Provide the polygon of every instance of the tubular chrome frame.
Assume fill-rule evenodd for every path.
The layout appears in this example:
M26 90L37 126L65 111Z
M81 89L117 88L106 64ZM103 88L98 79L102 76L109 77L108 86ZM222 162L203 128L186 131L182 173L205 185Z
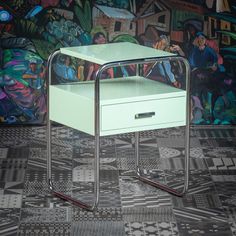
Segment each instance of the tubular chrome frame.
M113 62L102 65L96 73L94 91L95 96L94 99L94 112L95 117L94 124L95 130L94 134L95 138L95 161L94 170L95 174L94 193L95 198L92 206L77 199L71 197L63 193L54 190L52 179L52 169L51 146L51 123L49 113L49 88L51 84L51 69L53 58L60 53L60 50L57 50L49 56L47 66L48 70L47 93L47 105L48 109L47 118L47 172L49 188L54 195L66 201L68 201L86 210L91 211L95 210L99 204L100 182L100 79L104 70L115 67L120 66L125 66L133 64L136 64L136 75L139 75L140 71L140 64L150 63L154 63L166 60L181 60L185 64L186 70L186 120L185 143L185 169L184 186L183 190L179 192L167 186L151 180L141 175L140 167L139 162L140 162L139 147L139 132L135 132L135 155L136 173L136 177L141 181L150 185L161 189L172 194L179 196L183 196L187 192L189 183L189 166L190 144L190 69L187 59L178 56L168 57L159 57L140 59Z
M185 137L185 165L184 182L184 186L182 191L180 192L168 186L155 181L153 181L149 179L141 174L140 166L139 161L140 163L139 146L139 132L135 132L135 146L136 166L136 170L137 178L141 181L154 187L158 188L176 196L182 197L188 190L189 184L189 169L190 145L190 103L191 105L190 96L190 68L188 62L185 58L179 57L172 57L174 58L169 58L169 60L177 59L177 58L184 63L186 70L186 79L185 77L186 83L186 116Z
M97 187L99 185L95 184L96 187L93 189L95 189L96 200L94 202L93 206L88 205L88 204L81 201L70 196L55 190L53 185L52 176L52 161L51 140L51 123L49 111L50 111L50 104L49 102L50 90L49 88L51 84L52 74L51 72L52 62L56 55L60 54L60 50L57 50L50 55L47 62L48 74L47 82L46 86L47 90L47 111L48 109L47 116L47 134L46 138L47 144L47 174L48 184L49 188L53 195L54 195L59 198L72 203L84 209L89 211L93 211L96 207L98 203L99 195L99 186L97 189ZM96 177L96 170L95 172L95 179ZM99 161L98 161L94 163L99 163Z

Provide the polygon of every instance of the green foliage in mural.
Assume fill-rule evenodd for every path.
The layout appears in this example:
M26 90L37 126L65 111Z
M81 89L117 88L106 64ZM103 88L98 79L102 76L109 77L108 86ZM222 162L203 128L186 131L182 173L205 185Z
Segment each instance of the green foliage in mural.
M113 42L127 42L139 44L139 42L132 36L128 34L122 34L124 35L120 35L116 37L111 41Z
M58 14L51 8L45 8L47 9L43 9L39 14L37 20L37 24L43 26L44 26L50 22L57 20L60 20L60 16L58 16Z
M5 51L4 49L3 63L4 64L5 64L11 61L13 58L12 59L12 54L10 50L6 49Z
M34 44L37 52L42 59L47 60L49 55L51 55L49 54L55 50L56 49L58 49L64 46L60 43L59 42L56 46L53 44L43 40L39 40L33 39L32 41Z
M90 2L87 0L86 0L84 5L83 8L78 4L75 5L74 8L75 15L79 21L80 25L86 32L90 32L92 27L92 20L91 9Z
M227 31L216 31L223 34L227 36L229 36L236 40L236 33Z
M114 6L114 1L112 0L97 0L96 3L102 5L109 6L110 7Z
M22 7L23 3L24 5L24 0L13 0L13 1L12 5L18 7L18 8Z
M28 83L23 79L22 78L22 71L18 70L15 70L14 67L8 67L4 69L4 74L12 78L13 78L21 83L26 86L28 86Z
M82 9L83 5L81 0L80 0L75 0L75 3L81 7Z
M92 39L94 35L99 32L103 33L106 37L107 39L107 33L104 28L100 25L97 25L93 27L90 33L90 34L92 37Z
M17 19L15 22L16 32L18 36L32 37L37 36L40 30L40 26L39 28L33 21L22 19Z
M179 9L172 9L172 29L174 30L178 30L183 28L182 23L186 21L187 20L192 19L196 20L200 22L203 22L204 20L204 16L199 15L199 14L188 11L182 11Z

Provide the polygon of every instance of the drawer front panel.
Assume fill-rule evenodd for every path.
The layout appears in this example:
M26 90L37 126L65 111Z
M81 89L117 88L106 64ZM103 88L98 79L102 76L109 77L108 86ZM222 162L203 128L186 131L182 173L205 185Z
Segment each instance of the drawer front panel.
M128 103L117 104L107 105L103 105L101 109L101 131L113 130L126 129L137 127L141 127L158 125L160 127L161 123L165 128L167 123L171 123L173 126L173 123L185 122L186 118L186 96L180 97L173 97L169 98L152 100L132 102Z

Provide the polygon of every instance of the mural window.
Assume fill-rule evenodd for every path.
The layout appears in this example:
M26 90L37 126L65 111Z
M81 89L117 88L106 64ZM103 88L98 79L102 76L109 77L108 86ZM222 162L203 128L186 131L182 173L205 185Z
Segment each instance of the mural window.
M230 36L222 34L221 41L222 44L225 45L230 45L231 44L230 37Z
M121 31L121 22L117 21L115 23L114 31Z
M221 30L223 30L230 31L231 29L230 22L229 22L222 20L221 19L220 26Z
M215 30L217 27L217 20L214 18L209 18L209 37L212 38L216 38L217 37L216 30Z
M165 15L162 15L158 17L158 23L160 23L164 24L165 23L165 19L166 19Z
M133 28L133 24L131 22L130 24L130 30L134 29Z

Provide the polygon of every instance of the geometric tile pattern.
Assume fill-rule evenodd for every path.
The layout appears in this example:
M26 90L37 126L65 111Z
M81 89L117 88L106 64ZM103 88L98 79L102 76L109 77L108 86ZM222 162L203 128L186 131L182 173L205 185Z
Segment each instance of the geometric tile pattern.
M22 199L22 195L16 194L18 195L14 194L2 194L4 195L0 195L0 208L19 208L21 207Z
M0 159L2 159L7 158L8 150L8 148L0 148Z
M187 207L204 208L211 209L218 208L222 207L222 205L219 197L216 191L213 192L206 193L200 194L190 194L186 195L182 198L174 197L173 195L172 199L172 203L174 207L180 208Z
M17 231L20 220L20 209L18 208L0 208L0 235L17 235Z
M23 223L20 223L18 231L18 236L35 235L48 235L46 236L53 235L57 235L70 236L71 234L71 223L59 222L46 223L42 222L34 223L27 223L21 222Z
M154 207L150 208L146 207L130 207L132 208L126 207L127 208L122 209L123 220L126 222L170 222L175 221L175 217L172 206L160 206L158 207Z
M139 235L149 236L154 235L176 236L180 236L179 235L176 222L129 222L125 224L125 229L126 235L134 236Z
M223 206L226 207L236 207L236 190L235 186L236 182L215 182L216 188L216 190L218 194Z
M174 208L173 210L177 220L179 220L191 222L191 221L196 222L204 222L208 220L210 221L211 220L215 222L221 222L226 223L227 221L226 215L225 214L222 210L222 209L217 208L213 209L205 208L198 208L187 207L183 208Z
M21 212L21 222L27 223L32 222L70 222L71 220L71 208L65 207L62 207L58 208L24 208Z
M109 208L105 208L99 207L97 211L92 212L84 211L78 208L74 207L73 208L73 222L86 221L102 221L104 220L113 222L118 221L122 221L122 213L121 208L113 208L115 207Z
M0 167L1 165L0 174L0 181L9 182L23 182L24 180L25 171L27 166L27 159L2 159L4 160L0 160Z
M122 221L116 221L111 223L110 221L104 221L106 220L102 221L82 221L74 223L73 222L72 229L72 235L94 236L100 235L103 236L123 236L125 235L124 224Z
M180 235L184 235L195 236L195 235L202 236L232 236L232 232L228 224L222 223L221 222L216 224L214 221L207 221L199 223L191 222L182 222L177 224L178 230L179 228L179 233Z
M3 194L22 194L23 192L24 187L24 183L22 182L0 182L0 193Z
M235 158L231 158L227 157L223 158L222 157L220 158L213 158L208 160L208 159L206 160L208 165L209 170L236 170L236 162Z
M164 195L160 196L150 194L145 196L145 195L127 196L121 196L122 204L122 206L123 208L130 207L151 207L170 206L171 204L171 198L168 194L168 196Z
M104 236L193 236L236 236L236 129L232 127L192 127L190 134L190 176L188 193L182 197L176 197L141 182L134 177L135 162L134 137L133 133L115 135L101 138L100 179L100 203L98 209L93 212L88 212L61 200L51 194L48 188L46 166L46 127L42 126L34 127L4 127L0 129L0 235L14 235L23 236L27 235ZM94 138L86 134L60 125L52 127L52 154L53 162L52 178L56 189L91 204L94 199ZM174 128L140 132L140 164L143 173L149 177L179 190L183 189L184 171L184 143L185 128Z

